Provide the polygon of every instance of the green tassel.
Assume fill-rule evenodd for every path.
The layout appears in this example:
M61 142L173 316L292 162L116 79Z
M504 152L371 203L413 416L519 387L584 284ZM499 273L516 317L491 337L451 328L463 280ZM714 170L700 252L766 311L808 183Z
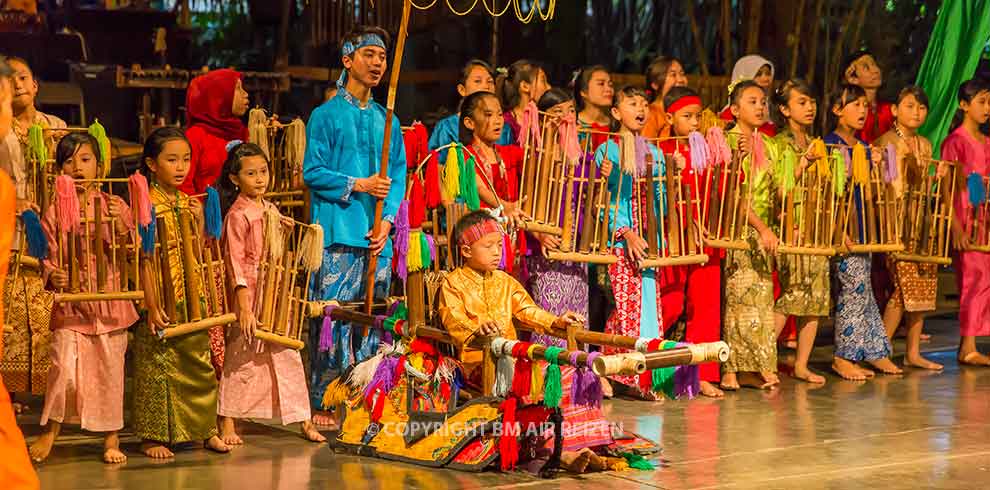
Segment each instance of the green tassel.
M419 233L420 243L420 248L422 268L424 270L428 269L431 265L432 261L429 243L427 237L425 233Z
M544 405L548 408L559 408L562 396L561 375L560 367L557 363L559 354L565 351L565 349L548 345L545 350L544 357L548 364L545 377L544 396Z
M28 158L32 158L36 160L39 168L41 169L45 168L48 160L48 151L44 139L43 129L40 125L34 124L28 128Z
M783 191L786 193L790 192L795 186L795 174L797 166L797 156L789 144L782 154L780 162L781 168L782 183Z
M474 157L470 157L464 162L461 181L462 189L462 196L469 210L474 211L480 209L480 199L478 191Z
M648 471L655 470L655 466L640 455L631 452L621 453L621 455L626 461L630 468Z
M110 142L107 136L105 128L100 123L97 118L88 128L88 133L94 137L97 141L99 146L99 161L104 164L104 168L109 168L110 158L111 157Z
M833 191L835 195L840 197L844 196L846 181L846 173L845 160L841 152L838 148L834 148L829 158L832 165L832 171L833 177L832 181Z
M652 385L651 390L655 393L662 393L670 399L675 399L674 388L674 376L676 369L675 367L666 367L664 368L657 368L652 370Z

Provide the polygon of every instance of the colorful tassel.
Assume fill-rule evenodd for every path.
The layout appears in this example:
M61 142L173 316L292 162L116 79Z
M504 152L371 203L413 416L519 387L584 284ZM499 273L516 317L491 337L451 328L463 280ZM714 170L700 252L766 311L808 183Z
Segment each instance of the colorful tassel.
M529 393L530 399L534 400L538 399L543 392L544 388L544 370L540 363L531 360L530 388Z
M967 182L967 188L969 197L969 201L972 206L978 206L986 202L986 190L984 186L984 182L982 177L979 173L973 172L968 175Z
M695 172L699 173L703 172L712 158L709 154L708 145L702 135L698 131L693 131L689 134L688 143L690 148L691 164Z
M409 195L409 215L408 219L410 228L420 228L423 222L426 218L426 212L425 193L422 182L418 175L412 174Z
M97 140L99 148L98 161L102 164L101 169L100 178L105 178L109 171L111 158L111 151L110 142L107 136L105 128L99 122L96 118L93 123L88 128L88 133Z
M899 178L899 169L896 148L893 143L889 143L885 149L885 159L886 163L885 182L889 183Z
M146 255L150 255L154 253L156 238L156 214L153 205L150 209L150 220L148 226L140 225L139 224L138 229L141 242L142 252Z
M561 372L558 359L559 354L565 351L565 349L553 346L546 346L544 354L544 358L547 362L544 393L544 405L548 408L559 408L562 397L562 387Z
M627 452L620 455L627 461L628 467L641 470L650 471L655 469L654 465L640 455L631 452Z
M328 385L324 393L322 400L322 408L328 410L338 406L346 401L350 396L350 390L345 381L346 377L344 376L340 376L329 384Z
M21 216L24 226L29 255L40 260L47 259L49 254L49 245L47 237L43 229L38 216L36 212L30 209L28 209L22 212Z
M847 178L848 177L852 176L853 170L851 152L851 148L845 147L840 150L844 165Z
M148 226L152 220L152 204L151 204L147 178L140 173L136 172L128 178L128 188L130 200L130 207L136 213L139 226Z
M442 201L439 174L438 152L435 151L431 153L424 172L424 190L425 204L429 209L433 209L439 206Z
M525 149L527 137L531 135L533 139L528 143L532 147L538 148L542 146L542 137L539 125L539 112L535 101L531 100L526 106L523 111L522 116L519 121L520 127L520 133L517 137L517 144Z
M499 445L500 467L502 471L508 471L516 468L519 458L519 452L517 436L518 432L518 424L516 418L516 412L518 403L518 399L514 397L509 397L504 400L499 407L502 414L502 433L499 439Z
M675 368L673 384L673 393L676 398L686 397L692 400L700 391L700 375L698 365L683 365Z
M333 325L332 312L336 309L336 305L329 305L324 308L324 314L321 326L319 342L319 352L328 352L332 349L334 344L333 331Z
M298 258L298 263L306 272L313 273L317 272L322 265L324 246L324 231L321 225L315 223L307 226L300 243L300 252Z
M394 220L394 225L395 231L393 241L394 253L394 268L397 275L405 282L408 275L408 270L407 257L409 246L410 233L409 226L409 200L403 200L400 204Z
M821 160L826 158L828 156L826 147L823 140L820 138L816 138L809 144L809 152L811 156L816 157Z
M419 236L422 232L417 230L409 232L409 240L406 265L409 272L419 271L423 269L421 246L421 241Z
M367 398L376 390L381 390L381 394L386 394L393 389L398 380L394 377L396 366L399 360L399 356L386 355L378 365L373 377L364 391L363 396Z
M576 119L575 114L567 114L560 119L558 126L558 142L567 161L572 162L578 160L581 154L581 148L579 142Z
M706 133L706 140L709 150L709 156L711 160L710 165L723 165L731 162L731 149L726 140L725 135L721 127L717 126L711 126Z
M424 236L426 240L427 245L429 249L430 264L434 263L437 259L437 248L434 240L432 236L424 233Z
M839 197L844 197L847 173L845 161L845 152L837 148L833 148L830 158L831 162L833 192Z
M430 246L430 241L428 235L420 231L419 236L420 242L421 266L424 270L429 268L432 264L433 253Z
M665 368L657 368L652 370L651 382L651 391L654 393L663 393L670 399L675 399L674 384L675 367L667 367Z
M476 163L473 156L469 157L466 161L463 158L463 152L460 152L459 161L463 163L461 185L461 196L470 211L474 211L480 209L480 197L478 193L475 165Z
M795 175L797 167L797 156L789 144L780 155L781 175L781 184L784 192L787 193L791 191L795 185Z
M81 221L80 210L80 205L74 181L71 176L63 174L56 177L55 184L55 192L56 196L55 207L56 215L63 232L74 233L79 231Z
M869 184L870 172L870 163L867 158L867 153L865 148L861 143L857 143L853 146L852 153L852 172L853 182L856 184L865 185Z
M207 235L214 239L220 239L222 231L223 220L221 210L219 195L214 187L208 186L206 189L206 199L204 207L204 215L205 227Z
M458 160L458 153L461 147L456 147L448 149L445 165L443 171L443 177L441 191L443 200L452 202L460 195L460 166Z
M762 136L758 131L754 131L752 138L752 167L754 172L758 172L766 168L768 164L766 154L765 142Z
M507 355L501 355L496 362L496 374L492 392L494 397L505 397L509 395L514 374L514 363L512 358Z
M34 159L37 163L39 169L45 169L48 161L48 149L44 139L43 128L37 124L33 124L28 129L28 159Z

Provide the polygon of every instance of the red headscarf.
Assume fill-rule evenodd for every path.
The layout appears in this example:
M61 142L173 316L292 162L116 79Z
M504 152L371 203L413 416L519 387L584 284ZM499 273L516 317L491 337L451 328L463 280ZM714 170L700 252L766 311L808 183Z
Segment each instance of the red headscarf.
M188 86L186 102L187 118L187 125L191 127L198 125L202 127L209 133L225 140L240 139L247 140L247 129L239 117L232 115L232 106L235 88L238 81L242 79L241 73L230 69L218 69L194 78Z

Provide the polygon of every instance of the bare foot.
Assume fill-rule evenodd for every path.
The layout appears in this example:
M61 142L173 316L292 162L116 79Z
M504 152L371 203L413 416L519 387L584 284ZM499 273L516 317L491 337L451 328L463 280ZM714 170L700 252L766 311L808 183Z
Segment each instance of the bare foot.
M339 426L331 413L327 411L317 411L313 413L312 419L312 423L317 426L326 428L335 429Z
M49 456L56 438L57 438L57 431L49 429L40 436L29 448L29 453L32 460L37 463L45 461Z
M920 355L916 356L906 357L904 362L904 366L936 371L940 371L944 369L943 365L931 361Z
M561 456L562 467L566 470L573 473L580 474L585 472L591 460L591 449L585 448L579 451L564 451Z
M772 382L767 380L763 375L759 375L755 373L746 372L746 373L739 373L739 383L741 386L759 389L771 389L776 385Z
M884 358L872 361L868 363L878 370L885 374L892 375L896 375L903 374L903 370L898 367L888 358Z
M855 365L856 368L860 370L860 371L867 379L874 378L876 373L872 370L868 368L859 365Z
M600 377L599 379L601 384L601 388L603 396L603 398L607 399L611 399L614 395L614 391L610 382L606 377Z
M213 436L205 441L204 442L204 448L221 454L230 452L231 448L227 445L224 442L219 436Z
M764 380L766 382L772 385L776 385L780 384L780 380L777 374L774 372L765 371L760 373Z
M174 457L174 453L163 444L153 441L143 441L140 447L140 451L150 458L157 459L168 459Z
M826 379L822 376L806 368L800 369L796 368L792 374L792 377L801 381L814 384L826 384Z
M831 366L833 371L841 377L841 378L852 381L862 381L866 380L866 375L854 364L847 360L841 358L835 357Z
M326 438L317 430L315 425L310 421L306 421L301 423L301 432L304 438L311 442L315 442L319 443L326 442Z
M705 381L700 381L700 391L703 396L714 398L720 398L724 397L724 392L717 387L713 384L709 382Z
M964 365L979 366L983 367L990 366L990 357L987 356L977 351L971 351L964 354L961 351L958 358L959 363Z
M112 432L107 434L105 438L103 459L104 463L113 464L123 463L127 461L127 456L119 450L119 438L116 432Z
M729 391L737 391L740 387L737 377L737 373L724 373L722 376L720 386L722 390Z
M243 444L242 438L237 434L235 420L231 417L223 417L220 426L219 436L223 443L229 446Z

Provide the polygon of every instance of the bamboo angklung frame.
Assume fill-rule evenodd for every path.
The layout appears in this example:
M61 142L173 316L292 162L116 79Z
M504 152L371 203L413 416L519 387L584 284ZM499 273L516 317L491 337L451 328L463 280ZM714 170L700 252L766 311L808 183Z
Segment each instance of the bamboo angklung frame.
M893 258L906 261L944 265L951 265L951 229L954 216L954 202L958 181L959 167L956 163L926 158L920 158L921 164L914 162L905 162L903 195L898 204L898 218L902 224L902 240L905 247L905 251L893 254ZM939 167L944 165L947 170L945 175L940 175ZM935 172L928 172L929 165L935 165Z
M149 262L153 283L158 290L153 292L172 323L170 327L159 331L159 337L166 339L196 332L218 326L225 326L236 321L236 315L230 312L227 295L225 267L218 240L204 239L202 230L187 203L169 203L165 212L157 212L155 253ZM178 304L171 275L172 261L168 249L172 245L177 246L184 276L186 323L176 324ZM179 244L169 241L169 224L162 214L176 212L179 229L176 234ZM186 202L199 196L188 196L183 198Z
M746 228L749 226L747 212L749 208L750 182L746 177L742 162L744 156L737 150L733 150L731 161L720 165L710 165L709 170L710 175L703 183L702 217L706 234L704 244L716 249L749 250L750 246L746 238Z
M542 145L536 143L533 133L528 131L524 136L523 148L524 154L519 182L519 201L521 209L529 218L524 222L523 230L560 236L563 231L561 225L561 214L564 203L566 185L574 179L575 162L566 162L559 150L558 139L559 135L558 118L541 112L538 116Z
M26 147L22 147L22 153L25 159L28 183L28 194L27 198L38 205L40 209L46 210L51 202L54 191L54 178L61 173L59 169L54 168L56 162L54 156L58 142L54 136L55 133L65 133L76 132L87 133L90 129L79 127L68 127L66 128L43 128L43 134L49 157L46 162L39 162L31 152ZM109 157L107 157L108 162L103 165L109 165Z
M778 237L780 241L777 251L783 254L832 256L836 253L834 238L836 233L838 199L834 189L831 169L836 163L828 156L823 156L826 160L825 168L829 169L824 175L820 170L819 161L811 162L796 180L794 187L790 192L782 193Z
M140 241L138 230L137 212L132 209L133 221L127 234L117 235L112 217L101 210L106 206L102 188L113 183L127 183L129 179L93 179L73 181L77 185L94 186L80 201L80 232L70 232L62 228L61 223L56 222L55 239L58 256L52 258L59 269L66 271L69 276L69 287L60 289L55 293L55 303L64 303L104 301L139 301L144 299L144 292L140 288ZM114 264L119 275L115 282L110 275L108 264ZM95 282L89 272L90 258L94 259L96 269Z
M900 252L904 250L904 245L901 241L901 222L898 218L897 203L893 186L884 179L884 164L875 165L867 158L869 169L869 178L867 183L857 183L852 175L847 179L844 197L839 199L839 211L835 216L843 221L837 229L835 241L837 251L845 253L881 253ZM848 145L833 145L825 144L829 148L838 148L844 151L853 151ZM856 205L857 194L860 196L861 206ZM850 247L845 242L846 236L853 243ZM881 151L875 148L871 151Z
M303 268L300 261L300 255L305 252L302 248L303 238L311 229L308 225L293 221L291 230L282 234L282 255L275 258L268 247L270 242L268 238L263 241L265 245L260 259L254 308L258 324L254 331L255 337L287 347L298 350L304 347L302 340L303 327L308 318L308 292L312 274Z
M969 230L963 230L970 236L970 245L966 250L990 253L990 199L973 208L971 221ZM990 190L990 177L986 176L981 176L985 197L987 191ZM964 180L967 176L963 176L960 180Z
M302 155L297 155L300 161L294 162L290 157L288 134L290 125L280 123L276 117L265 118L265 142L255 141L252 133L252 141L267 150L271 172L271 183L269 191L265 193L265 198L270 200L274 203L287 215L293 216L299 215L306 204L306 187L303 180ZM302 125L302 130L305 135L305 125ZM296 124L297 119L291 122Z

